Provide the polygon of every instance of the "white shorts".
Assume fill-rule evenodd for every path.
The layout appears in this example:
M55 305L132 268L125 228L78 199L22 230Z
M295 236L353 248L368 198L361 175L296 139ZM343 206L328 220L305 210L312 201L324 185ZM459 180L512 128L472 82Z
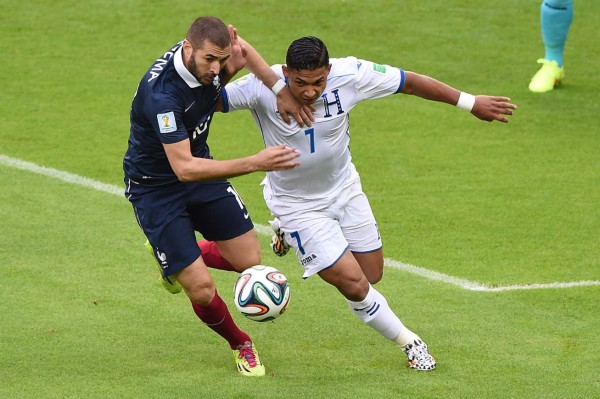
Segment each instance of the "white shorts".
M378 250L382 247L381 239L374 216L367 198L363 192L360 180L356 179L344 186L335 197L330 199L306 200L281 196L273 196L268 184L264 188L264 198L272 214L280 220L280 227L287 241L295 251L298 258L304 269L303 279L308 277L332 266L337 262L347 249L357 253L366 253Z

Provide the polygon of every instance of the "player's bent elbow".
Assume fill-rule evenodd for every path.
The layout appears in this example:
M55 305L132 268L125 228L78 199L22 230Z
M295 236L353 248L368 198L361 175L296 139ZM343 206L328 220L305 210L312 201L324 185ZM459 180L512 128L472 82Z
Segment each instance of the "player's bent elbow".
M183 183L186 183L198 180L195 176L192 168L182 167L184 168L180 168L174 169L174 171L179 181Z
M183 183L187 183L195 181L188 176L178 176L178 180Z

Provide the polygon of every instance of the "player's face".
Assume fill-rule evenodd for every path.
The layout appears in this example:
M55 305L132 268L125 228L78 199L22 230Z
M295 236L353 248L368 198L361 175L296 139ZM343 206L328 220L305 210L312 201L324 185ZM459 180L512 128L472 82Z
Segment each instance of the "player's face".
M308 105L312 104L319 99L326 87L327 81L327 77L330 71L332 65L328 65L312 70L301 70L291 69L284 66L283 69L284 76L288 79L288 84L293 96L303 104Z
M230 56L231 48L230 46L222 48L206 40L201 48L193 48L187 40L184 43L184 52L187 56L184 59L184 64L193 76L203 85L210 85L226 63Z

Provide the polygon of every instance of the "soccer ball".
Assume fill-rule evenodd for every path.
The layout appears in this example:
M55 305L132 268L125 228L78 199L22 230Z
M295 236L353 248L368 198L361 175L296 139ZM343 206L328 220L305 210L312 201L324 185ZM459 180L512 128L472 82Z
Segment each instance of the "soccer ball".
M234 288L234 302L238 310L245 316L252 320L260 322L270 321L280 316L285 311L290 299L290 288L286 277L278 269L268 266L262 265L258 265L250 268L241 273L236 282Z

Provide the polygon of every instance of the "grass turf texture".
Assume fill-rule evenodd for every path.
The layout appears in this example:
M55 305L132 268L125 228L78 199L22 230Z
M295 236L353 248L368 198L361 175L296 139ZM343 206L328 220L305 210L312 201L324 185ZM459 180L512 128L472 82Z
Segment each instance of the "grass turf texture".
M0 101L6 114L0 130L0 153L119 186L122 180L121 164L128 133L128 108L140 76L153 60L182 37L194 16L212 14L232 23L271 63L282 62L289 42L302 35L318 35L328 44L331 56L353 55L428 74L471 93L509 95L520 108L507 126L481 122L458 109L401 95L362 104L352 111L352 151L383 234L385 256L447 274L492 285L521 284L599 279L600 189L597 162L600 145L598 78L592 55L598 52L593 39L600 20L599 4L578 0L565 54L566 76L563 87L545 95L530 94L526 87L543 52L539 29L539 0L482 4L476 1L370 2L347 1L294 3L246 1L217 4L100 1L10 2L0 17L0 50L5 56L0 83ZM318 279L300 280L301 270L293 257L276 258L268 252L267 237L261 237L265 262L287 273L293 292L288 312L274 323L261 324L248 321L234 311L231 295L235 274L212 273L237 322L253 336L267 369L267 377L256 381L237 377L227 344L197 321L183 296L171 296L160 288L129 205L124 199L0 165L0 254L4 260L0 273L0 397L20 398L169 397L259 398L278 397L465 397L589 398L600 389L594 366L599 359L598 287L494 293L471 292L388 268L378 287L404 322L427 340L440 365L434 373L416 373L406 369L404 357L395 347L356 320L336 291ZM218 158L241 156L260 149L263 143L248 113L216 116L209 143ZM233 180L257 223L265 224L268 216L258 185L263 175L258 174Z

